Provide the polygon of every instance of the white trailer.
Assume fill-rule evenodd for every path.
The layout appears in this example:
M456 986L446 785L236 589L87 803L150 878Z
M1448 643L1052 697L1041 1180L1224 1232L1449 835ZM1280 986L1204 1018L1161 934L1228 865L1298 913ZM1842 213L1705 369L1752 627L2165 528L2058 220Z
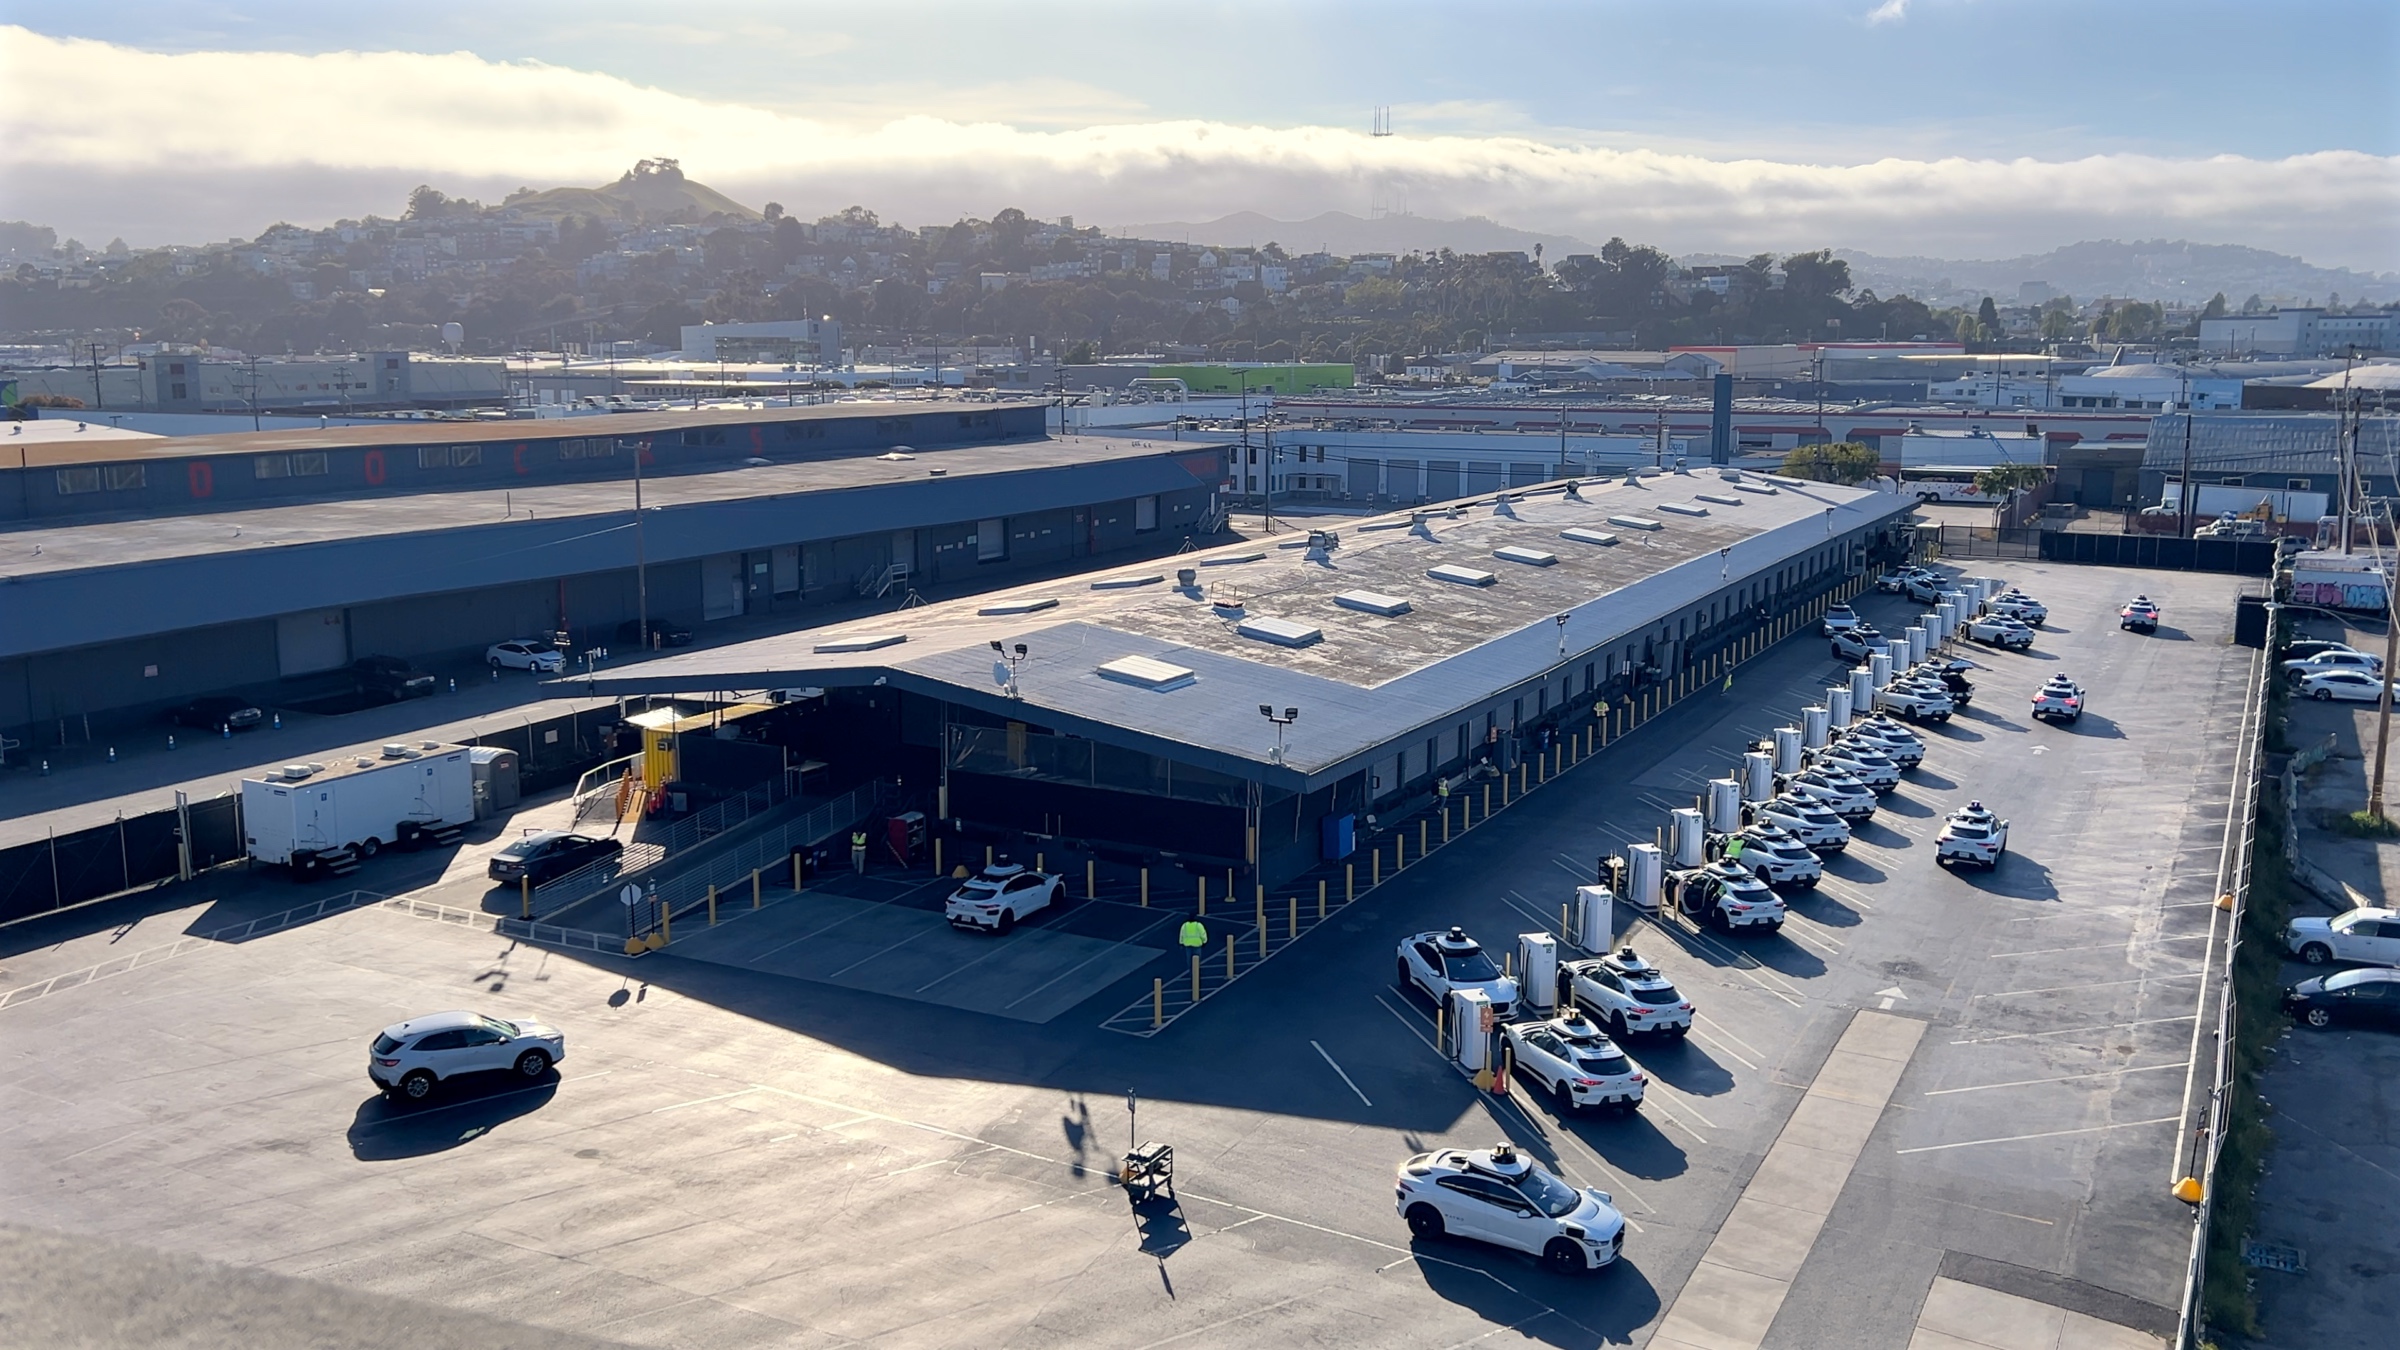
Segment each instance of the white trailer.
M254 861L290 867L297 879L348 873L384 846L410 848L454 842L475 817L473 773L468 748L428 741L416 745L386 744L379 756L359 756L330 763L289 764L258 779L242 779L242 819L248 854Z

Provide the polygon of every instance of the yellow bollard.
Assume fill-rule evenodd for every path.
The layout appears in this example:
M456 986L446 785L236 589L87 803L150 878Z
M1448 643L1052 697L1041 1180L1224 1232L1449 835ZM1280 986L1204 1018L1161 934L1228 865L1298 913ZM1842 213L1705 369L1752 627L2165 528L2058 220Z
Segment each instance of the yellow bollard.
M1140 868L1140 903L1142 907L1148 907L1150 902L1150 879L1148 867Z
M1405 869L1405 833L1395 833L1395 872Z
M1086 882L1087 900L1096 899L1096 861L1087 858L1086 871Z
M717 924L717 888L712 883L707 890L708 921L711 927Z
M1046 854L1037 851L1037 858L1035 871L1040 872L1046 872Z
M533 918L533 913L530 895L530 874L520 877L522 909L522 918L529 921Z
M1355 901L1355 864L1351 862L1345 862L1345 906Z
M1380 885L1381 876L1380 849L1371 850L1371 873L1370 884L1371 888Z
M1204 918L1207 912L1206 907L1207 902L1206 883L1206 877L1203 875L1196 878L1198 899L1198 916Z
M1327 909L1327 881L1321 878L1318 885L1318 893L1317 914L1320 922L1326 917Z
M1267 925L1267 912L1265 906L1264 885L1259 884L1255 900L1255 925L1261 937L1262 959L1265 948L1264 942Z
M1491 786L1488 782L1483 785L1482 792L1482 802L1484 810L1483 820L1487 821L1492 811Z
M796 895L803 890L803 855L798 852L794 852L791 857L792 881L792 889Z
M1288 904L1287 927L1287 943L1296 939L1298 935L1299 913L1299 899L1297 895L1289 897Z
M1227 873L1226 883L1224 895L1229 904L1236 891L1236 879L1235 870L1229 866Z
M933 871L936 876L942 875L944 868L944 840L937 835L933 842Z
M1561 909L1561 926L1559 931L1562 942L1568 940L1571 933L1570 918L1570 906L1562 902Z
M994 861L994 847L987 843L985 851L986 856L984 865L986 869L992 868Z
M1521 762L1519 768L1518 795L1523 796L1528 790L1528 780L1529 766Z
M1445 845L1450 844L1452 837L1452 825L1447 804L1442 807L1441 817L1443 822L1443 841Z
M1236 938L1234 934L1228 933L1225 942L1225 955L1226 977L1229 982L1236 977Z
M1501 806L1505 809L1511 802L1509 779L1505 772L1500 779L1501 793Z
M1429 833L1430 821L1420 818L1420 859L1429 852Z
M659 920L660 924L658 939L661 945L671 941L671 902L661 903L659 910Z
M763 900L763 883L761 870L754 867L751 878L751 885L754 910L761 908Z
M1200 1001L1202 980L1201 955L1196 949L1191 958L1191 995L1193 1003Z
M1163 978L1154 978L1153 1003L1153 1029L1163 1026Z

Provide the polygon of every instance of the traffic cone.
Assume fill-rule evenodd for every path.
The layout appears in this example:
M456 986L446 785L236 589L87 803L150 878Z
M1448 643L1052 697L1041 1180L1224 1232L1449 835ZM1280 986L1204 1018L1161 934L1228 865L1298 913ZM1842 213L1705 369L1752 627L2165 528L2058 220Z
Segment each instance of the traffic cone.
M2186 1175L2173 1186L2172 1193L2175 1198L2188 1204L2198 1205L2204 1198L2204 1189L2202 1183L2194 1176Z

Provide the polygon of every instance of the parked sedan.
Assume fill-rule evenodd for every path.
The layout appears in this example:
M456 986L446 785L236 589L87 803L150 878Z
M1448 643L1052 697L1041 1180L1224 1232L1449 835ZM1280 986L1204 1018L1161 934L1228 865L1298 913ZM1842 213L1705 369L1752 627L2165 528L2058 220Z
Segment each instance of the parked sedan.
M662 619L654 618L648 620L645 640L645 625L639 620L629 620L619 625L616 634L617 642L628 647L656 649L691 645L694 639L692 629Z
M1828 608L1821 620L1821 631L1827 636L1861 627L1863 621L1847 604L1837 604Z
M2352 670L2375 674L2382 670L2382 662L2379 657L2359 652L2345 651L2324 651L2304 660L2287 660L2282 663L2282 669L2288 679L2297 682L2308 676L2335 670Z
M1397 954L1397 981L1402 987L1419 989L1439 1006L1448 1006L1453 990L1472 988L1483 990L1496 1017L1512 1016L1520 992L1518 984L1461 928L1455 926L1445 931L1425 931L1401 940Z
M596 838L552 829L527 835L492 857L486 873L494 882L543 884L597 861L618 857L623 852L623 842L613 838Z
M2380 700L2385 681L2380 674L2348 669L2336 669L2300 675L2296 689L2300 694L2321 701L2343 701L2376 702Z
M2023 622L2005 615L1993 614L1972 620L1967 626L1966 635L1972 641L2005 649L2026 650L2031 648L2035 640L2034 630Z
M2362 967L2302 981L2285 992L2284 1007L2295 1018L2314 1028L2326 1028L2336 1021L2388 1026L2400 1023L2400 970L2380 967Z
M486 662L494 669L520 669L542 674L556 674L563 666L563 655L549 643L533 639L517 639L495 644L486 649Z
M370 1046L369 1075L378 1089L411 1102L430 1097L438 1083L475 1073L505 1072L526 1083L541 1080L564 1056L563 1032L537 1021L502 1019L464 1010L437 1013L386 1026Z
M2308 964L2321 965L2334 960L2400 967L2400 910L2364 906L2330 918L2304 917L2289 920L2285 933L2286 948Z
M1014 864L994 864L969 877L945 902L945 918L953 927L1004 934L1010 932L1021 919L1051 906L1064 897L1063 877Z
M348 669L362 692L380 694L394 702L413 697L431 696L437 691L438 681L434 675L416 668L399 658L383 655L369 655L353 660Z
M227 695L198 697L169 711L169 720L176 725L211 730L227 728L238 731L256 728L265 720L265 713L246 699Z
M1832 655L1837 660L1856 663L1866 661L1873 652L1890 650L1890 640L1871 626L1863 625L1855 628L1839 631L1832 635L1830 641Z
M1486 1151L1445 1150L1414 1155L1399 1166L1396 1178L1397 1210L1416 1239L1429 1242L1450 1235L1532 1253L1554 1274L1571 1275L1598 1269L1618 1259L1627 1225L1606 1191L1575 1189L1504 1143Z
M2367 654L2342 642L2318 639L2300 639L2287 644L2282 653L2283 659L2305 661L2325 652L2349 652L2361 655Z

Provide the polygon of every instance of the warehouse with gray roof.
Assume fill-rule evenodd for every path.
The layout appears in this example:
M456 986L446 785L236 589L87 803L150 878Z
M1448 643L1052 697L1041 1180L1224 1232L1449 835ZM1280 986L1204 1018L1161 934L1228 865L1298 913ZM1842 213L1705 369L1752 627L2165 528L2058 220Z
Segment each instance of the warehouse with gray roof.
M1376 812L1484 761L1504 770L1542 729L1577 730L1598 704L1669 680L1905 550L1911 499L1860 489L1713 470L1548 484L1193 553L650 662L573 686L623 694L811 688L841 707L845 744L819 751L906 778L954 829L981 827L1247 868L1269 885L1313 866Z

